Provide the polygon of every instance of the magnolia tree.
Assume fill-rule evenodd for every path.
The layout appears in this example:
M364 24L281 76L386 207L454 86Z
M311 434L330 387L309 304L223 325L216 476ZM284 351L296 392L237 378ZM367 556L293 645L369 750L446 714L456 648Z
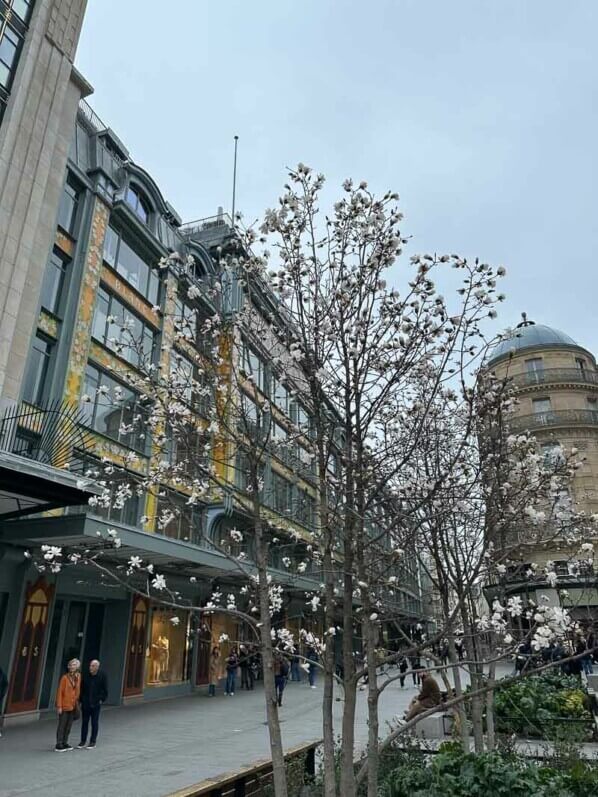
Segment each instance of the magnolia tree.
M138 368L124 376L145 400L145 411L121 414L121 433L151 440L151 465L133 480L135 454L93 465L86 476L104 484L104 494L93 500L98 511L123 506L136 490L153 495L155 510L141 521L164 535L185 526L194 542L211 546L225 557L240 589L218 590L199 605L191 605L150 562L134 556L120 563L117 531L96 548L68 552L52 547L43 552L44 566L87 563L154 600L202 613L224 611L246 624L260 646L276 795L287 795L282 742L274 690L273 647L291 650L296 640L280 618L289 594L301 597L308 611L323 619L324 636L307 640L321 655L325 797L356 795L359 781L367 777L368 797L378 794L378 752L409 724L379 743L378 703L392 678L380 682L377 669L382 626L401 622L400 594L408 585L404 558L418 548L440 601L442 619L432 638L414 640L403 634L406 654L448 639L458 706L464 701L454 649L458 629L465 638L475 701L483 691L479 640L492 629L501 655L510 649L508 614L520 611L516 601L499 601L487 618L480 615L473 598L490 569L499 576L509 557L495 558L492 540L516 533L523 518L537 528L561 513L557 534L576 525L554 498L574 465L567 456L549 472L536 460L534 441L502 434L502 419L511 399L506 385L473 377L488 347L483 324L496 316L497 283L505 271L454 255L414 256L402 267L401 213L395 193L376 198L364 183L344 182L342 196L327 217L319 214L319 197L325 179L302 165L292 172L277 208L266 212L260 231L237 231L217 252L215 274L198 279L193 259L174 254L161 262L166 293L163 344L158 356L151 356L126 324L114 319L113 349L122 354L136 350ZM355 718L358 690L366 675L369 730L367 761L358 773L355 767ZM241 522L208 538L201 518L206 507L217 502L236 512ZM298 476L292 502L281 500L271 462L290 465ZM537 645L548 626L556 633L557 614L541 606L529 626ZM341 765L338 779L332 711L335 688L342 697ZM100 386L102 400L118 409L123 397ZM477 443L482 423L491 431L485 447ZM311 487L299 488L301 469L309 470ZM479 742L481 701L473 710ZM435 283L450 289L445 299Z

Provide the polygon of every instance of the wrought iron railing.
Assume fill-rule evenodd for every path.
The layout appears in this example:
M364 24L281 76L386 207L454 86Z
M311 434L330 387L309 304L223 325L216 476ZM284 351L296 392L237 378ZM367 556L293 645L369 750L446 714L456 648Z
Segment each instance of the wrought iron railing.
M559 426L598 425L598 410L584 409L569 409L565 410L553 410L522 416L515 416L510 419L508 423L510 429L515 432L519 431L553 427Z
M16 454L20 456L56 467L63 468L76 472L81 453L85 453L91 451L93 439L85 424L85 418L78 406L61 401L51 401L42 406L34 406L24 403L7 408L0 417L0 450Z
M542 385L566 383L589 385L594 385L598 386L598 372L577 368L552 368L550 369L538 370L516 375L511 377L512 385L519 388L537 385Z

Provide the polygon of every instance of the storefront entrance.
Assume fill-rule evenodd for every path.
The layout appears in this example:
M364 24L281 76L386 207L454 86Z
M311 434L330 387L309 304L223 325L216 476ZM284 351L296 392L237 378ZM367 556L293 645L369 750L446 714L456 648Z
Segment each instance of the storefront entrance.
M35 710L37 706L40 680L47 626L54 587L45 583L44 579L40 579L27 589L17 649L15 657L6 714Z
M91 660L99 657L105 610L104 604L57 597L54 605L39 705L40 710L50 708L54 705L54 698L60 677L65 672L68 661L77 657L81 662L82 671L86 671Z

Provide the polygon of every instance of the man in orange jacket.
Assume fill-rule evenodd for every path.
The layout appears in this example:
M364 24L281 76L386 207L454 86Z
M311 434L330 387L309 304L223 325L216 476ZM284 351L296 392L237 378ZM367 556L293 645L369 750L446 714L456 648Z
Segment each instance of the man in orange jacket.
M73 721L79 714L79 705L81 677L79 672L80 668L80 663L78 659L73 659L68 662L68 672L61 677L56 696L56 705L58 716L58 725L55 751L62 752L74 749L68 743L69 736Z

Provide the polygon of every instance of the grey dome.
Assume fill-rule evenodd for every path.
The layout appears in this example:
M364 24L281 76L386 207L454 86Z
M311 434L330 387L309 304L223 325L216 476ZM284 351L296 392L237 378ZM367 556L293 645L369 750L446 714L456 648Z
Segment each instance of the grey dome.
M510 333L508 337L498 343L494 348L488 362L490 364L508 355L513 351L515 355L528 348L547 347L569 347L582 348L571 337L556 329L543 325L527 322L527 324L518 326Z

